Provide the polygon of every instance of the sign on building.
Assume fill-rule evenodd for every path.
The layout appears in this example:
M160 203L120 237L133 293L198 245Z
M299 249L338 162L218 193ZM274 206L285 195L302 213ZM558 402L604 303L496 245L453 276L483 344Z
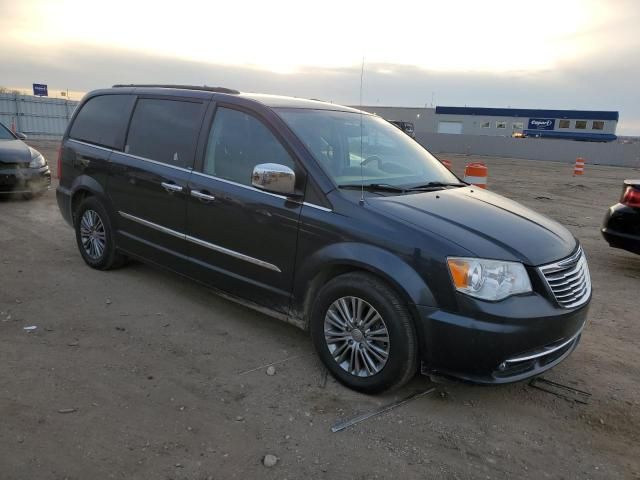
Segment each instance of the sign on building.
M555 119L551 119L531 118L528 123L528 129L541 130L554 130L555 124Z
M35 84L34 82L33 87L33 92L34 96L48 96L48 86L45 84Z

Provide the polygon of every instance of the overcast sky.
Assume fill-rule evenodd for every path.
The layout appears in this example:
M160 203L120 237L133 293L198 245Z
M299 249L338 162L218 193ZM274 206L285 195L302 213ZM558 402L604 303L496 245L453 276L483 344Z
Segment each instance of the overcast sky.
M86 91L119 83L179 83L221 85L248 91L301 96L348 104L359 104L361 63L364 56L363 104L372 105L419 106L434 105L620 110L619 135L640 135L640 0L543 0L520 2L502 0L390 1L323 0L319 2L292 1L182 1L0 0L0 86L29 88L32 83L47 83L54 94L61 90Z

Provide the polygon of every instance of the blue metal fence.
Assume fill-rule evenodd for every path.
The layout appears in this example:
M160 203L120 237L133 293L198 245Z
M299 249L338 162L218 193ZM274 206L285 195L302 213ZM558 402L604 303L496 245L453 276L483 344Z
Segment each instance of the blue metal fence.
M9 128L23 133L31 138L54 139L62 136L73 113L79 102L57 98L41 97L8 93L9 94L0 94L0 121Z

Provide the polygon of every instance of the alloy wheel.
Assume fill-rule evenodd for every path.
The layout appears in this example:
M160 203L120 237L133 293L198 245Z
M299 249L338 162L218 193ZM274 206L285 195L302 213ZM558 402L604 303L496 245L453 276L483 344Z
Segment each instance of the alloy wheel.
M81 217L80 226L80 236L82 244L86 254L92 259L95 260L100 259L105 250L106 242L106 236L104 224L99 215L94 210L86 209Z
M324 333L327 346L334 360L342 369L355 376L362 377L370 377L380 372L388 361L390 345L388 329L382 317L372 305L359 297L349 296L337 299L329 307L324 318Z

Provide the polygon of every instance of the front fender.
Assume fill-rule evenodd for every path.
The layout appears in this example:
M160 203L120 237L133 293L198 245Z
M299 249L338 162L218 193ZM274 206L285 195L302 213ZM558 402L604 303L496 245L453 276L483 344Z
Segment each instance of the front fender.
M420 275L408 264L401 258L382 248L358 242L342 242L329 245L320 249L303 260L296 275L293 294L300 308L304 309L303 301L314 279L325 271L330 270L334 267L353 267L368 271L378 276L392 285L404 296L406 301L410 303L429 306L435 306L436 302L431 290Z

